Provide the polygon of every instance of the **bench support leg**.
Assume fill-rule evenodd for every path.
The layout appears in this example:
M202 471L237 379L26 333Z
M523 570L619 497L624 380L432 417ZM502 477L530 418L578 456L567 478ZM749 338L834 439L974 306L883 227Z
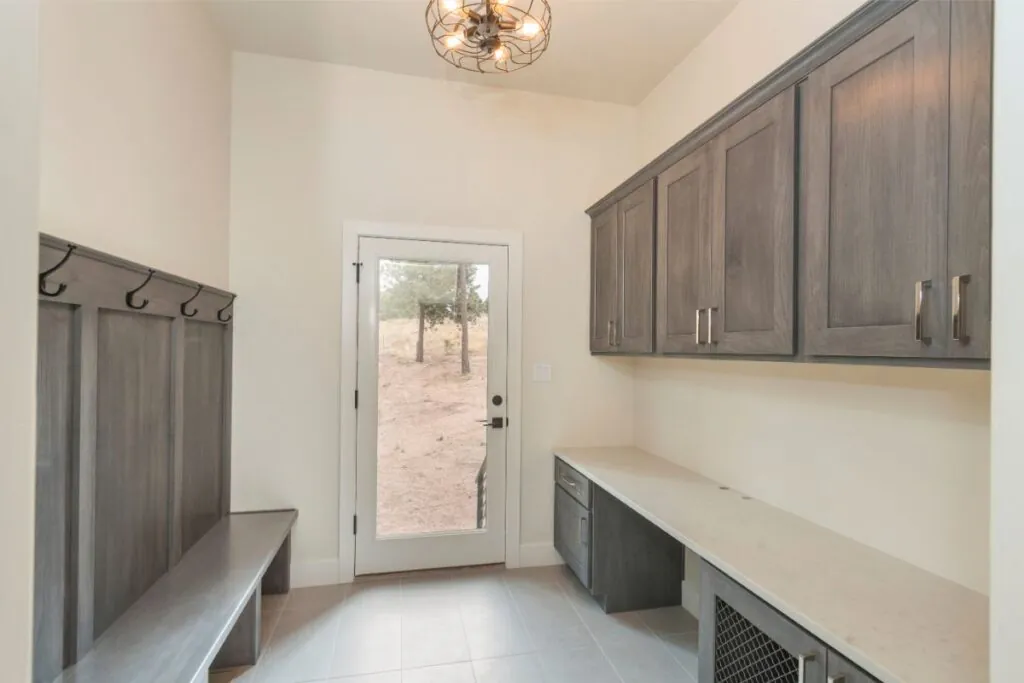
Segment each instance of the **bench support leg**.
M243 611L215 659L211 668L215 670L246 666L254 666L257 662L260 652L261 626L261 589L257 586Z
M262 590L264 594L271 595L284 594L290 592L290 565L291 533L289 533L275 557L268 568L262 580Z

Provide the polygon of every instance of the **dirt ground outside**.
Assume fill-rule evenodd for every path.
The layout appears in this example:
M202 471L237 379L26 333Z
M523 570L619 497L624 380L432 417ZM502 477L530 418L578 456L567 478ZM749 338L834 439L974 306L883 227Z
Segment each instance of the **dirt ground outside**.
M476 529L477 507L476 477L485 456L486 429L477 421L486 418L487 317L483 316L470 326L470 375L461 375L461 331L459 325L447 323L425 331L424 363L416 363L417 319L380 321L378 416L378 493L377 534L388 535Z

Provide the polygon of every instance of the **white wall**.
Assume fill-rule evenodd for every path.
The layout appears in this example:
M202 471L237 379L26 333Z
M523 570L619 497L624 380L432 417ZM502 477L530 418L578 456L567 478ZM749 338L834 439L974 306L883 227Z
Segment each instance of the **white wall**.
M714 31L681 62L644 100L639 107L640 152L644 162L656 157L791 57L863 4L865 0L742 0Z
M41 231L214 286L227 287L230 93L230 53L200 2L96 2L92 0L53 0L44 4L42 16L42 136Z
M650 359L636 362L635 405L636 445L661 456L674 459L738 489L983 593L988 588L989 422L989 376L988 372ZM746 0L640 105L643 157L655 156L855 9L861 0Z
M33 0L0 3L0 151L0 257L0 308L4 313L3 329L0 333L0 528L4 529L3 559L0 563L0 660L5 682L28 683L31 678L35 465L36 319L36 283L38 199L38 4Z
M1024 480L1024 357L1020 352L1020 341L1024 336L1024 309L1018 298L1020 275L1024 268L1024 173L1019 162L1024 156L1024 135L1019 124L1024 118L1024 85L1019 67L1024 63L1024 4L1014 0L997 0L996 19L994 129L993 284L994 302L992 408L992 489L991 512L992 537L991 574L991 683L1012 683L1020 680L1020 654L1024 649L1024 582L1021 577L1024 560L1024 498L1021 494L1021 484Z
M583 209L635 169L635 111L631 108L256 55L235 54L232 140L231 285L239 294L234 351L233 504L236 509L295 506L300 512L293 553L298 582L331 581L339 574L339 351L342 275L341 222L355 219L463 227L502 228L523 231L525 244L524 343L524 398L522 543L539 548L551 545L552 492L551 447L556 443L630 443L632 400L629 362L602 362L584 353L588 328L589 224ZM528 382L534 362L551 363L555 380L548 385Z

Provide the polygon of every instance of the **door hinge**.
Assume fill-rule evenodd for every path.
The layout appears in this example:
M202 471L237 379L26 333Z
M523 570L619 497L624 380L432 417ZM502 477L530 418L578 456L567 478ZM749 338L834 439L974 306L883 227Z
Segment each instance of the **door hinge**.
M353 262L352 264L356 270L356 283L359 284L361 279L361 269L364 263L360 262Z
M358 411L359 405L359 391L355 389L354 396L354 406Z
M358 519L356 515L354 515L353 518L353 535L357 535L357 519Z

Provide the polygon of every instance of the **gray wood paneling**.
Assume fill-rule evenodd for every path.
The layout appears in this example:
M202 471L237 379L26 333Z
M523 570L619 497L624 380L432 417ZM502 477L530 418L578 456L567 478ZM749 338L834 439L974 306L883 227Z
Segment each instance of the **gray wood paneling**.
M991 201L993 4L991 0L955 1L952 6L950 84L950 149L948 267L947 278L943 285L952 295L953 277L968 275L970 280L962 286L962 311L964 330L959 341L952 339L952 321L950 321L949 356L956 358L990 358L991 300Z
M794 349L795 192L796 132L795 90L790 88L728 129L713 142L714 175L712 272L710 276L713 294L712 329L711 348L716 353L751 354L792 354Z
M69 566L74 575L69 585L69 605L65 638L67 663L78 662L91 648L94 640L95 550L95 505L96 439L98 348L98 310L92 306L79 306L75 312L76 355L75 380L76 403L73 419L73 446L71 500L72 519L69 552Z
M65 671L57 683L207 683L209 667L259 584L262 577L294 525L298 513L291 510L231 515L222 520L188 552L174 569L163 577L109 629L93 650L76 666Z
M224 366L225 326L217 324L186 322L185 327L184 407L183 418L184 434L182 492L182 547L185 552L221 519L223 426L225 417Z
M38 329L37 420L34 615L33 682L50 683L65 666L65 620L68 581L73 577L68 573L69 515L69 495L74 396L74 309L68 305L44 303L39 306Z
M607 613L640 610L680 605L682 597L683 563L683 545L612 495L594 484L592 490L591 592Z
M809 75L806 124L808 204L806 220L806 351L812 354L935 357L944 355L947 293L945 286L949 123L949 2L917 2ZM915 281L930 281L922 310L925 341L915 341Z
M654 261L655 239L654 214L655 193L654 180L635 191L619 203L619 260L620 296L618 317L616 351L627 353L653 352L654 330Z
M710 149L703 147L678 162L657 178L657 231L656 348L659 353L695 353L706 348L706 334L702 327L699 345L697 339L699 311L707 307L710 297L709 284L711 273L711 202L712 180Z
M618 265L617 261L619 232L617 207L612 207L592 220L591 234L591 326L590 343L592 352L607 352L613 350L615 342L615 332L614 327L618 313Z
M99 312L98 359L95 546L95 636L99 636L168 570L171 492L172 407L171 378L171 319L110 311Z

